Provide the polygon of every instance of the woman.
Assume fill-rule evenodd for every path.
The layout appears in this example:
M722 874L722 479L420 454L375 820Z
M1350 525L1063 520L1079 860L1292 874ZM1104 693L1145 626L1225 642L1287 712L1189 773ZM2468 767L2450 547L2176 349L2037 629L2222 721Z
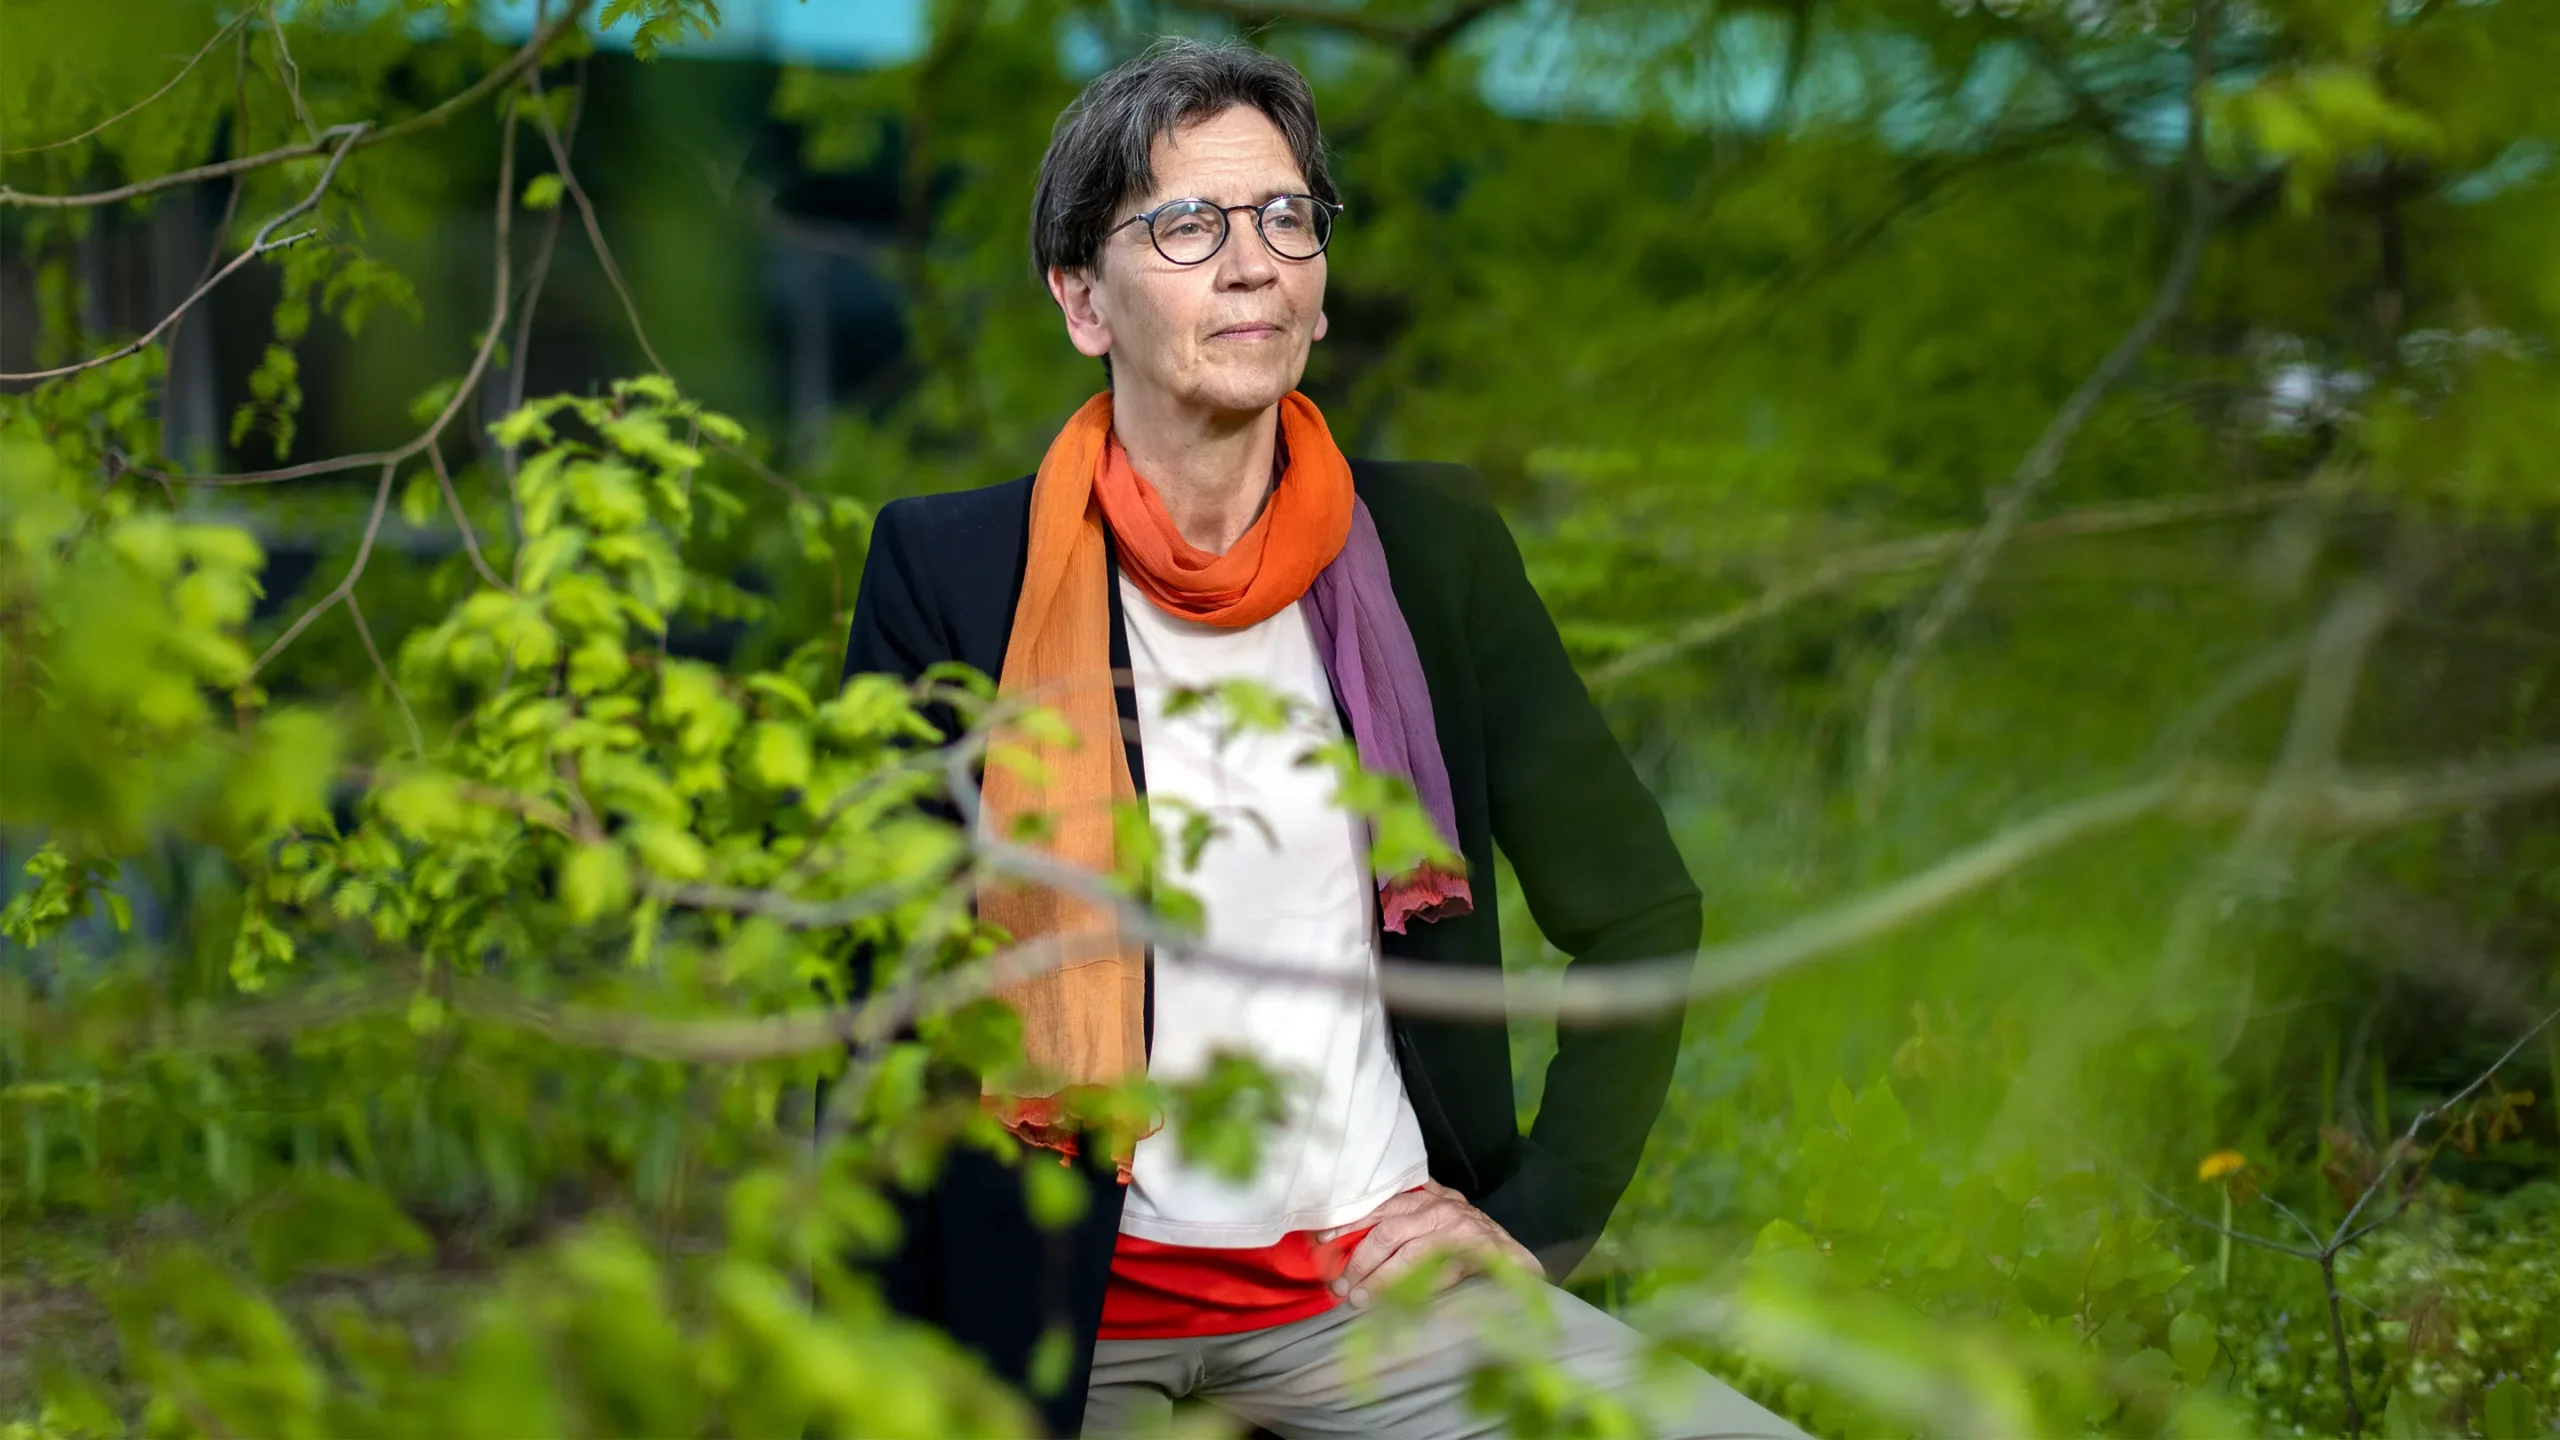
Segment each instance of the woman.
M1112 868L1111 801L1139 796L1170 840L1191 814L1234 816L1179 881L1203 900L1206 928L1196 948L1150 955L1078 886L1003 885L980 895L981 914L1022 940L1054 940L1072 960L1000 991L1024 1015L1026 1056L1053 1082L1019 1095L989 1082L984 1101L1025 1144L1077 1159L1094 1201L1064 1233L1032 1226L1014 1172L971 1150L909 1206L888 1293L1022 1381L1045 1331L1069 1338L1067 1383L1042 1403L1058 1434L1160 1431L1178 1401L1202 1400L1285 1434L1471 1435L1492 1425L1465 1401L1486 1321L1528 1334L1484 1271L1517 1265L1562 1278L1590 1248L1632 1174L1672 1073L1680 1013L1563 1031L1532 1133L1518 1134L1506 1026L1397 1015L1379 1001L1378 956L1501 972L1493 852L1508 855L1538 926L1581 967L1693 953L1701 905L1662 819L1580 684L1500 518L1462 467L1346 460L1297 384L1324 321L1325 251L1339 210L1305 80L1257 51L1174 42L1100 77L1061 118L1037 183L1032 247L1076 349L1103 361L1109 386L1067 421L1033 476L980 490L893 502L879 513L857 606L847 671L913 675L959 660L1058 710L1085 744L1042 746L1042 769L989 768L980 828L999 837L1035 813L1041 849L1090 872ZM1251 1180L1237 1185L1183 1156L1169 1131L1102 1154L1064 1119L1075 1090L1143 1072L1178 1081L1234 1050L1293 1080L1292 1104ZM1406 778L1455 861L1377 877L1325 770L1298 764L1306 733L1224 736L1176 691L1242 677L1294 704L1319 740L1347 734L1366 766ZM1631 1388L1642 1341L1618 1321L1550 1286L1534 1353L1641 1406L1660 1433L1794 1435L1794 1429L1688 1366L1642 1397ZM1345 1329L1379 1284L1430 1258L1448 1259L1430 1320L1384 1370L1382 1389L1355 1393L1338 1358Z

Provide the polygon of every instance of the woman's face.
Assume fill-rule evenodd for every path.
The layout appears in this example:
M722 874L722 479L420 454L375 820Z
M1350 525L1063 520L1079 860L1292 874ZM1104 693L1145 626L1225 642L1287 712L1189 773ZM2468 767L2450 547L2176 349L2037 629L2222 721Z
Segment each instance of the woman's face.
M1292 260L1274 254L1243 210L1229 213L1226 242L1205 262L1182 266L1164 259L1141 224L1114 230L1090 270L1052 269L1048 278L1079 351L1110 358L1116 403L1218 414L1259 414L1298 385L1313 341L1323 337L1326 259ZM1196 198L1220 205L1257 206L1280 194L1307 193L1308 185L1279 129L1257 109L1240 105L1157 138L1152 151L1153 188L1113 217L1119 222L1175 199Z

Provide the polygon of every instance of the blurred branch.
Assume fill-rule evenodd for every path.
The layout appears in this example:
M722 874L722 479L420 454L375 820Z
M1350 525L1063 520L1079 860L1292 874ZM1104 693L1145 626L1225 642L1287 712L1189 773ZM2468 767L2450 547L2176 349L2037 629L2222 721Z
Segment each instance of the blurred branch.
M2165 205L2173 198L2156 162L2127 134L2116 112L2095 94L2072 69L2068 57L2056 49L2052 39L2020 13L2003 15L1986 7L1979 12L2019 40L2036 66L2060 89L2076 120L2094 132L2121 168L2151 190L2155 198Z
M1519 975L1482 973L1422 962L1382 958L1376 972L1385 1002L1401 1012L1444 1018L1553 1017L1561 1023L1600 1022L1676 1008L1760 981L1904 926L1979 891L2066 845L2159 814L2195 821L2248 813L2261 802L2265 787L2226 773L2202 771L2153 780L2054 808L1910 877L1753 938L1708 948L1696 955L1623 962L1591 974L1578 967ZM2287 823L2339 834L2385 828L2479 805L2560 788L2560 749L2527 752L2496 764L2439 771L2339 777L2318 788L2287 791L2278 803ZM1317 988L1366 985L1368 976L1286 960L1216 951L1094 876L1025 847L989 841L984 852L991 869L1061 888L1109 909L1132 936L1179 953L1175 963Z
M1440 15L1427 19L1391 18L1325 4L1294 3L1290 0L1171 0L1177 8L1228 19L1247 31L1273 26L1294 25L1328 29L1403 51L1409 64L1418 64L1455 40L1467 27L1513 0L1460 0Z
M147 97L76 134L59 140L1 150L0 157L32 154L70 146L89 139L157 102L183 81L210 52L244 24L256 12L245 9L219 27L205 43L169 80Z
M544 228L519 305L516 333L505 376L504 413L511 414L524 405L533 324L556 252L564 218L556 204L547 211ZM521 498L517 485L520 447L509 445L500 448L500 462L506 482L515 543L515 564L520 567L525 534ZM584 106L586 61L582 56L575 65L567 116L561 125L560 149L564 154L573 150ZM483 408L479 433L486 436L489 417ZM541 80L538 71L527 80L537 93Z
M2219 215L2203 144L2204 105L2211 74L2212 3L2197 5L2188 102L2187 213L2176 250L2149 306L2055 414L1993 502L1987 520L1958 558L1951 574L1915 620L1875 684L1870 697L1863 748L1861 808L1872 814L1889 782L1899 711L1912 680L1951 624L1969 604L1996 557L2056 473L2062 453L2093 414L2100 400L2128 375L2151 342L2185 303Z
M2455 996L2479 1019L2511 1022L2531 1012L2535 980L2531 968L2497 952L2458 915L2376 880L2346 888L2314 921L2315 931L2325 942L2368 961L2385 975L2399 975Z
M291 246L318 233L316 227L271 239L277 228L317 206L334 181L340 165L356 147L365 127L360 123L333 131L345 139L331 155L315 185L303 198L262 225L249 246L216 273L199 283L177 306L142 335L102 355L46 370L11 374L0 372L0 383L40 382L111 364L141 351L177 324L188 311L235 272L261 256Z
M2159 812L2226 813L2246 803L2254 787L2205 775L2135 786L2050 810L1922 873L1755 939L1589 973L1577 966L1549 977L1508 976L1405 960L1383 960L1377 972L1386 1003L1401 1012L1457 1019L1549 1014L1567 1023L1658 1012L1761 979L1891 930L1977 891L2066 844ZM459 1014L537 1032L559 1043L684 1063L749 1063L879 1042L916 1020L1072 962L1090 944L1112 944L1110 935L1039 937L853 1005L758 1017L673 1018L535 1001L497 982L455 977L420 982ZM2424 817L2441 809L2560 787L2560 750L2529 753L2501 764L2433 775L2385 775L2335 783L2320 795L2296 800L2340 829L2372 828ZM363 987L328 989L193 1016L162 1027L155 1044L204 1048L258 1045L334 1023L400 1012L420 993L394 980ZM1242 971L1274 982L1324 988L1366 984L1366 976L1262 959L1199 953L1193 941L1105 890L1132 935L1185 948L1179 962ZM560 821L557 808L527 797L475 791L472 798ZM1007 872L1048 881L1053 866L1006 857ZM2467 1097L2486 1077L2423 1113L2412 1132ZM2349 1244L2369 1231L2342 1224L2333 1245ZM2501 1066L2550 1021L2548 1017L2499 1059ZM1062 881L1080 886L1100 880L1075 871ZM703 898L736 898L707 886Z
M1890 184L1892 196L1860 224L1833 233L1786 263L1778 273L1756 285L1741 304L1711 317L1697 343L1702 357L1778 314L1790 298L1857 257L1892 231L1903 218L1920 210L1950 186L2064 142L2078 133L2072 126L2055 125L2005 134L1975 150L1949 155L1924 155L1901 166Z
M2290 796L2314 788L2335 772L2346 725L2367 656L2394 608L2395 595L2380 583L2367 582L2352 587L2332 607L2310 639L2294 709L2282 747L2234 842L2206 875L2188 887L2173 916L2159 969L2160 984L2174 987L2185 981L2216 919L2225 887L2234 879L2262 883L2266 871L2288 866L2300 839L2286 824ZM2244 969L2237 1013L2247 1014L2251 971Z
M161 175L108 190L67 195L32 194L0 186L0 204L54 209L112 204L199 181L237 175L287 161L323 154L331 137L357 127L337 125L306 142ZM523 47L472 85L425 111L382 128L368 128L348 149L362 149L389 142L441 124L493 94L540 61L544 51L582 15L590 0L571 0L564 12L549 24L539 28Z
M2185 760L2216 724L2236 707L2304 664L2312 650L2311 637L2298 635L2270 644L2227 673L2200 699L2156 737L2152 747L2154 758L2165 761Z
M1635 647L1592 670L1587 681L1595 690L1621 683L1634 674L1715 644L1802 602L1865 580L1937 564L1962 554L1978 532L1961 530L1934 533L1828 556L1804 574L1774 584L1753 600L1687 624L1664 639ZM2252 487L2221 495L2186 496L2091 506L2018 527L2015 539L2046 540L2118 533L2173 524L2229 518L2274 508L2312 493L2317 481Z

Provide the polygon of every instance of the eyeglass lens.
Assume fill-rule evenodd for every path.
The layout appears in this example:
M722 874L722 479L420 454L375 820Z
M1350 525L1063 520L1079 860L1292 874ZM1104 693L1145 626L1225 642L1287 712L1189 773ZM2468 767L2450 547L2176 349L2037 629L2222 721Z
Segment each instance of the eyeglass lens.
M1166 259L1181 264L1199 263L1217 252L1226 237L1230 214L1204 201L1182 201L1166 206L1157 213L1152 228L1152 240ZM1275 253L1290 259L1310 259L1322 252L1328 241L1333 213L1320 202L1305 196L1281 196L1258 211L1261 233Z

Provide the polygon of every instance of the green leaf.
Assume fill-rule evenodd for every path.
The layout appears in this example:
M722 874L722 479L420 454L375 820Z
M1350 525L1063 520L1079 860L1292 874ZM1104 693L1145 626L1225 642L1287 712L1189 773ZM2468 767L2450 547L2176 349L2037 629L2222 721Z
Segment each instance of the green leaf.
M558 173L546 173L535 177L526 184L521 202L524 208L530 211L548 211L556 208L562 200L565 190L563 179Z
M753 773L761 784L771 790L786 790L804 787L809 781L812 765L812 754L807 730L800 725L769 720L756 726L750 744L750 762Z
M259 1273L271 1284L308 1269L346 1269L369 1265L393 1256L421 1258L432 1249L427 1235L382 1191L355 1178L331 1171L298 1171L251 1211L247 1228L249 1251Z
M2213 1322L2195 1311L2183 1311L2173 1318L2169 1327L2169 1353L2174 1357L2179 1372L2189 1386L2202 1386L2207 1382L2219 1353L2219 1342Z
M412 477L403 488L398 504L400 515L412 527L423 528L433 520L441 504L440 489L432 475L420 474Z
M1880 1079L1856 1098L1849 1124L1853 1142L1862 1151L1880 1155L1901 1149L1910 1140L1910 1124L1907 1116L1888 1084Z
M1013 1005L995 997L980 997L939 1018L933 1025L933 1037L946 1057L980 1074L997 1073L1021 1059L1023 1030L1021 1016Z
M621 910L629 901L632 883L628 861L619 847L609 842L582 844L563 865L560 882L562 899L573 919L588 924L601 916Z
M297 825L327 825L326 791L337 767L340 739L337 727L315 712L297 709L272 712L256 729L243 756L226 777L225 803L250 835L269 835Z
M2538 1440L2546 1431L2539 1421L2534 1400L2527 1388L2513 1377L2508 1377L2489 1389L2482 1400L2483 1434L2490 1440Z
M1072 1372L1075 1350L1075 1337L1072 1330L1062 1325L1052 1325L1044 1330L1035 1344L1026 1372L1027 1387L1033 1395L1044 1396L1057 1394L1065 1387Z
M631 827L629 832L635 849L644 863L661 875L680 881L697 879L706 871L709 853L700 841L686 830L667 824L645 823Z
M1085 1179L1072 1162L1047 1150L1026 1150L1021 1165L1027 1210L1036 1227L1050 1231L1065 1230L1083 1216L1090 1202Z

